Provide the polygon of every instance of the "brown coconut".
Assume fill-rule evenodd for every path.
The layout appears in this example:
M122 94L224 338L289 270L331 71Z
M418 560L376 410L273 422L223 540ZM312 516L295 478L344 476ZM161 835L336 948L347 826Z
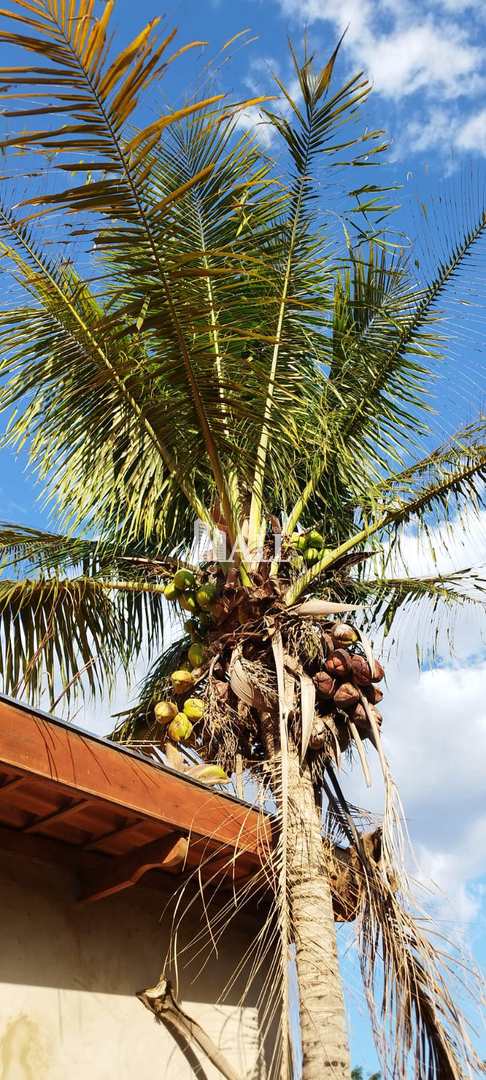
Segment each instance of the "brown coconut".
M351 677L354 685L362 688L368 686L371 682L372 674L370 666L367 660L363 657L359 655L355 655L351 657Z
M327 699L332 698L336 687L336 680L326 671L318 671L313 679L315 685L318 693L323 697Z
M348 651L340 648L336 650L326 661L324 666L327 672L334 677L344 679L349 677L351 673L351 657Z
M356 643L359 639L359 635L353 626L347 623L337 623L332 630L332 638L335 647L345 646Z
M369 726L368 718L364 706L359 702L353 709L350 715L350 719L355 723L357 727L361 728L365 726Z
M347 712L353 710L359 701L359 691L352 683L346 682L339 686L334 695L334 702L337 708L339 708Z
M374 671L372 679L374 683L382 680L384 676L384 670L379 660L374 660Z
M383 692L377 685L372 684L366 687L365 687L363 691L367 699L372 705L377 705L383 698Z

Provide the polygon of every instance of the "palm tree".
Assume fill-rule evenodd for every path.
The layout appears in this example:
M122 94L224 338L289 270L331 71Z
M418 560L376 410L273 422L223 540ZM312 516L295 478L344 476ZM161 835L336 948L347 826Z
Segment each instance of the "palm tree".
M5 574L0 580L0 658L4 688L36 698L43 691L71 702L84 687L100 693L148 653L152 664L135 706L121 719L114 736L150 747L163 741L170 763L181 770L202 762L253 781L271 799L280 830L261 881L274 886L273 918L263 927L255 948L279 965L274 994L282 1028L272 1068L284 1078L290 1075L288 955L296 956L304 1080L349 1078L351 1072L334 919L357 919L363 974L370 1003L376 983L395 1075L402 1076L412 1055L418 1077L458 1080L472 1056L436 950L412 914L400 852L399 811L380 736L380 668L364 630L425 599L433 605L481 602L481 581L464 572L417 577L395 569L405 524L425 535L431 523L452 520L457 507L478 508L486 467L483 416L471 417L435 447L428 421L432 376L447 343L436 331L441 295L458 296L463 264L472 270L486 231L485 202L471 199L461 207L462 222L434 273L423 280L394 228L389 195L374 183L348 184L348 173L360 175L384 150L383 133L359 127L359 111L370 90L362 74L334 86L336 50L324 67L292 55L300 88L297 101L277 79L280 100L259 102L273 136L274 157L238 121L243 102L230 102L210 85L204 96L136 127L135 106L188 46L170 54L173 33L160 40L155 19L117 56L108 37L112 0L94 20L92 0L13 0L10 14L2 13L0 42L26 51L32 61L1 69L0 82L10 129L2 144L21 203L1 209L1 250L13 300L2 311L1 405L9 417L8 440L18 448L27 443L31 464L57 514L56 533L5 524L0 532ZM349 805L337 776L342 754L356 754L367 777L366 741L377 752L385 779L384 827L367 835L361 813ZM191 615L176 643L161 649L169 599ZM165 736L153 708L175 690L180 717ZM212 540L224 538L228 550L198 557L192 534L196 519ZM188 695L200 720L190 733ZM198 647L190 675L186 658L192 640Z

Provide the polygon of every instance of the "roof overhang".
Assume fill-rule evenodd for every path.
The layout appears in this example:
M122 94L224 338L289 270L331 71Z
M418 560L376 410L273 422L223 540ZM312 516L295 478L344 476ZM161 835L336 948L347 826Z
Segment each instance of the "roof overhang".
M272 839L270 819L239 799L215 791L160 764L150 762L140 754L59 720L0 694L0 849L20 853L32 858L63 863L80 871L80 901L94 901L135 884L148 872L151 883L160 876L197 874L233 888L241 886L259 870Z

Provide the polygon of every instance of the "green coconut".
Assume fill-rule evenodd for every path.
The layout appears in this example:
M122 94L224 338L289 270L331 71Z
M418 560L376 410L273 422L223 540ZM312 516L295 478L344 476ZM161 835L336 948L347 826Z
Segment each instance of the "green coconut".
M207 582L197 590L196 597L198 606L204 611L208 611L215 599L217 594L217 588L213 583Z
M199 698L192 697L186 699L182 710L191 721L195 722L201 719L204 713L204 702Z
M304 557L306 562L311 565L317 562L321 556L321 551L314 547L309 547L305 550Z
M179 569L174 576L174 583L177 590L186 591L194 589L196 583L194 575L192 571L184 569Z
M304 552L308 546L308 538L307 534L299 534L298 539L296 543L297 550L300 552Z
M317 530L313 529L308 535L308 542L310 547L315 548L321 549L324 544L324 539L322 535Z
M178 712L168 727L168 733L170 738L175 742L186 742L190 738L193 728L193 726L189 719L184 712Z
M175 601L178 597L178 593L177 589L173 580L165 586L164 591L164 595L167 600L171 601Z
M197 611L197 604L196 599L193 593L185 593L187 594L182 594L179 598L180 605L182 609L191 613L191 614L195 614Z
M202 764L202 765L194 767L188 773L201 782L209 785L218 784L225 784L230 783L230 779L223 768L216 764Z
M173 690L177 695L184 694L191 690L194 685L194 678L191 672L183 669L175 670L171 675L171 679Z
M172 721L178 712L178 707L173 701L160 701L155 706L154 711L155 719L164 726Z
M203 645L199 642L195 642L190 647L188 651L188 658L189 662L193 668L197 668L203 664L206 655L206 651Z

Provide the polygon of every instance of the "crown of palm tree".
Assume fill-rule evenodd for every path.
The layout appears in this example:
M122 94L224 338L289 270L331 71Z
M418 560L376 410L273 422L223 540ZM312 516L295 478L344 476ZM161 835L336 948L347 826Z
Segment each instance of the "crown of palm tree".
M365 600L369 619L388 627L405 604L482 604L481 569L420 576L396 572L395 560L406 525L425 538L434 522L481 509L486 468L485 418L473 412L478 377L468 351L484 317L484 296L471 294L481 277L486 221L484 197L471 195L444 224L437 266L420 271L393 227L389 188L365 182L349 190L349 174L362 174L386 149L382 132L360 127L359 111L371 88L361 73L336 88L334 70L338 49L321 69L311 55L292 57L300 87L297 101L277 78L278 101L232 102L213 90L141 127L136 125L137 105L175 59L199 42L171 51L174 33L160 40L155 19L117 56L108 35L113 3L94 21L91 0L12 0L12 11L1 16L0 43L27 51L28 64L0 69L4 115L19 126L0 144L18 181L17 155L35 157L50 183L34 183L20 205L0 209L0 248L15 298L0 313L1 361L0 406L9 418L7 441L23 448L56 513L59 532L52 534L3 523L0 534L4 573L0 580L0 667L5 689L70 697L85 686L101 692L142 653L160 657L166 582L181 561L188 562L195 518L212 530L223 522L230 544L240 543L237 571L243 588L252 589L269 523L278 517L284 546L295 530L319 525L326 546L312 566L282 570L277 560L270 569L289 608L306 592L333 600ZM463 424L434 445L433 388L445 356L447 380L456 379L466 399ZM239 122L240 109L254 104L273 134L273 158ZM146 713L167 670L167 656L157 662L141 691L141 710ZM60 221L74 255L66 259L58 242ZM433 220L423 223L425 246L435 244ZM439 320L442 302L454 313L453 325ZM336 176L339 214L330 205ZM382 552L371 572L363 558Z

